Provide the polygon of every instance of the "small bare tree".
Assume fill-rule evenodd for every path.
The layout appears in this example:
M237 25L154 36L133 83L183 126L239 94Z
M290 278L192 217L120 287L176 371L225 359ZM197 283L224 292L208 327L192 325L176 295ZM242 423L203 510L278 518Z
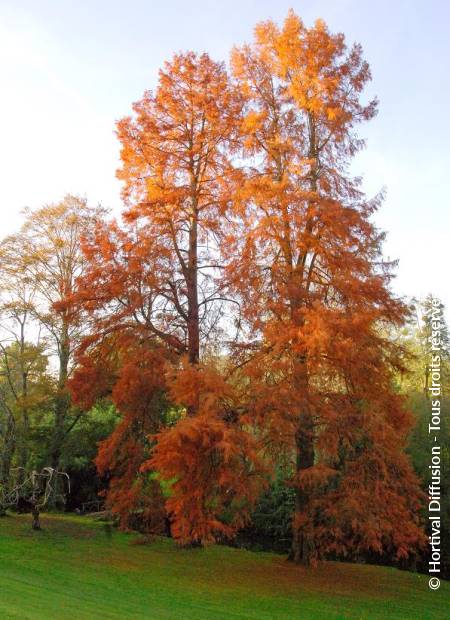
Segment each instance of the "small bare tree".
M66 503L66 494L70 494L70 478L66 472L59 471L51 467L45 467L39 471L34 470L27 472L21 467L11 469L11 476L8 485L0 484L0 513L5 511L7 507L28 508L32 515L32 529L37 530L41 529L40 520L40 512L52 499L52 503L61 502Z

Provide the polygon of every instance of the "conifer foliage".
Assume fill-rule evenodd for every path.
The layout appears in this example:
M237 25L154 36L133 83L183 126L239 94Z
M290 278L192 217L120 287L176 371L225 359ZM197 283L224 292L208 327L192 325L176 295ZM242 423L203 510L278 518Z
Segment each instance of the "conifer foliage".
M291 483L296 492L291 559L308 564L331 554L341 556L370 552L406 558L424 539L417 515L422 499L417 480L403 450L412 419L392 385L392 373L402 369L402 351L385 337L386 327L402 325L408 310L389 290L392 267L381 258L383 235L370 220L382 197L368 200L348 171L352 157L365 145L355 132L358 125L376 115L376 101L363 103L362 92L371 75L360 46L346 47L343 34L332 34L321 20L309 28L291 11L281 28L269 21L256 26L254 43L232 50L231 72L205 55L179 54L161 70L157 87L133 106L133 115L118 122L122 164L117 176L124 182L123 196L126 207L122 224L101 224L83 243L90 267L80 280L76 299L90 315L93 327L82 348L71 390L76 394L110 393L124 420L100 449L97 467L112 476L109 500L123 516L139 501L151 512L157 493L155 479L171 484L166 503L174 536L182 543L207 543L241 529L281 455L292 467Z
M257 26L254 45L233 50L233 69L246 101L242 133L246 157L258 163L246 167L245 181L235 202L238 224L228 267L247 319L262 346L247 360L246 373L253 386L249 404L268 439L289 446L296 454L294 484L297 490L293 532L292 559L307 563L329 551L344 555L349 552L394 550L398 557L406 556L411 543L421 540L416 516L420 501L415 477L401 450L412 422L391 386L391 371L400 366L399 351L382 336L382 326L402 324L408 309L389 292L390 266L381 257L382 235L369 220L380 199L366 200L358 179L352 179L347 172L351 157L364 145L355 132L356 125L374 116L377 101L361 104L361 93L371 74L358 45L348 50L342 35L332 35L320 20L310 30L291 12L280 30L271 21ZM400 518L408 524L400 535L396 526Z

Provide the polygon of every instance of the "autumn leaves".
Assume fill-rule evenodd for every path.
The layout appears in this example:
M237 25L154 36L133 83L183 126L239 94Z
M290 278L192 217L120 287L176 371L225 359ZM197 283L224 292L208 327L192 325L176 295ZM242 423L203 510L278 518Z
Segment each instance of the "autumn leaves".
M388 290L389 266L381 260L381 236L368 219L380 200L368 201L347 171L350 159L363 145L354 128L375 114L376 102L362 103L360 95L371 74L358 45L347 49L343 35L332 35L321 20L308 29L292 11L280 29L271 21L256 26L254 43L233 49L230 72L206 54L178 54L160 70L157 88L133 105L133 115L118 122L122 164L117 176L123 181L124 222L100 225L84 238L84 251L90 267L79 283L78 303L91 318L93 329L85 344L71 388L77 401L111 393L124 421L101 447L97 465L111 476L109 503L119 514L142 511L150 518L166 504L174 534L182 543L203 543L234 534L244 524L270 473L283 462L286 478L297 490L292 559L306 563L326 554L392 548L402 557L422 538L415 515L419 500L418 484L401 449L410 423L400 398L392 393L390 374L397 363L398 353L378 326L401 321L407 310ZM407 542L393 528L399 519L407 523ZM387 501L393 492L403 497L394 507ZM155 481L165 481L164 493Z

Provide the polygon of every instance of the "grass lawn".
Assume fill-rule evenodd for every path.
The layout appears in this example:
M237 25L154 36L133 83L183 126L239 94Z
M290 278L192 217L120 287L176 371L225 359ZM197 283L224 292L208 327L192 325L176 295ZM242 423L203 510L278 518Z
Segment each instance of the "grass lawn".
M283 557L267 553L254 553L221 546L213 546L206 549L178 550L171 540L159 539L151 544L137 545L135 535L118 532L85 517L48 515L42 518L43 531L34 533L30 528L30 515L9 516L0 519L0 620L7 620L242 620L306 620L371 619L433 620L450 618L450 584L445 581L436 593L429 590L426 576L380 567L329 562L311 571L289 564Z

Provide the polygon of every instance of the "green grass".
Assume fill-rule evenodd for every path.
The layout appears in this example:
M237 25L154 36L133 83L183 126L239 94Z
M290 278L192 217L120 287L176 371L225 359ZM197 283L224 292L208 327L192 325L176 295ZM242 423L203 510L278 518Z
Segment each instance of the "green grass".
M136 545L136 535L109 530L102 524L81 516L43 516L43 531L34 533L30 528L30 515L10 516L0 518L0 620L245 620L332 620L345 619L434 620L450 618L450 583L443 583L439 591L429 591L426 576L372 566L329 562L310 570L291 565L283 557L267 553L255 553L219 546L204 549L180 550L169 540L162 539L146 545Z

